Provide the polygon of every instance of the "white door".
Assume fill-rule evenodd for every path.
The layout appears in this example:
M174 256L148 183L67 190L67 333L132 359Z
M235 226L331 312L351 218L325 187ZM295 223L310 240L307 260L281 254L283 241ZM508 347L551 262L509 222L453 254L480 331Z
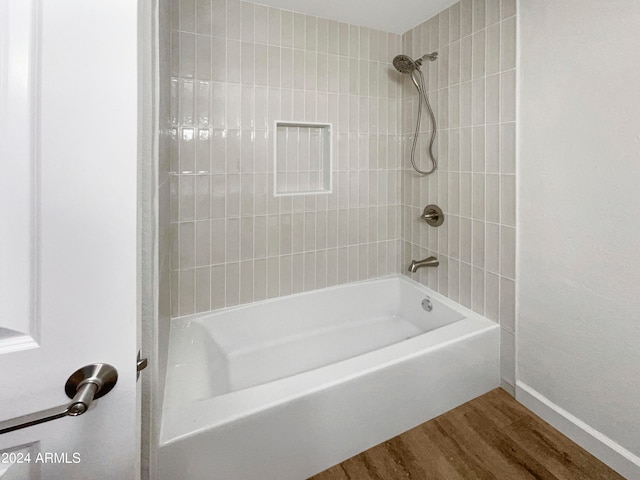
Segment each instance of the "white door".
M136 432L136 338L137 2L129 0L0 0L0 421L69 403L64 391L65 380L77 369L91 363L111 363L120 375L111 393L95 401L88 412L78 417L68 417L0 435L0 479L138 479Z

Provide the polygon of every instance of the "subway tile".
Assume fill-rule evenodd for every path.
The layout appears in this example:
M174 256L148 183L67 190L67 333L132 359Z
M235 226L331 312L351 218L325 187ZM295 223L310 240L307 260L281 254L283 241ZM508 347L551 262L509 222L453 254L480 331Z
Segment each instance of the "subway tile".
M240 222L239 218L229 218L226 220L225 231L225 262L237 262L240 258Z
M448 260L448 286L446 295L455 302L458 302L460 299L460 283L459 262L458 260L450 257Z
M515 281L502 277L500 279L500 324L502 328L507 330L510 332L515 332Z
M472 125L472 82L463 82L460 87L460 127L467 127Z
M309 251L304 254L303 274L303 287L304 291L308 291L316 289L316 274L315 270L316 258L316 251Z
M211 105L210 94L210 83L205 81L196 81L195 104L195 124L199 127L209 127L211 124L211 114L210 109ZM198 138L203 138L200 134Z
M516 14L516 0L501 0L501 18L504 19L508 18Z
M449 32L449 41L454 42L460 38L460 2L453 4L449 9L449 17L450 21Z
M213 265L225 263L226 257L226 219L217 219L211 221L211 232L210 236L211 240L211 261Z
M226 31L227 37L231 39L240 40L241 36L241 4L240 0L227 0L226 17Z
M485 223L482 221L473 220L472 256L472 265L480 269L484 269L485 265L485 240L486 236L485 229Z
M211 202L210 191L210 179L208 175L197 175L195 178L195 220L207 220L211 218L210 209Z
M499 225L491 223L485 223L486 232L485 259L486 270L495 273L499 273L500 245L500 229Z
M181 316L193 314L195 311L195 279L194 270L183 270L178 272L179 284L179 315Z
M471 308L472 297L472 283L471 268L469 264L460 261L459 270L459 303L468 308Z
M211 290L210 292L211 306L212 310L222 308L225 306L226 294L225 279L226 281L226 269L225 265L217 265L211 267L211 277L210 286Z
M200 267L206 266L211 263L210 250L211 240L210 221L199 221L195 223L195 266Z
M294 35L293 44L294 48L304 50L306 49L306 16L298 13L293 13L294 29Z
M169 18L169 28L173 31L180 30L179 20L180 22L179 11L180 4L178 0L174 2L169 2L168 7L169 5L169 10L168 14Z
M328 20L328 53L334 55L338 55L340 51L340 25L337 21Z
M448 45L449 41L450 13L448 9L442 11L438 14L439 26L439 46Z
M461 180L460 187L460 212L461 216L472 217L472 174L468 173L461 173L460 180Z
M472 128L461 128L460 155L460 172L472 172Z
M240 39L244 42L254 43L255 39L255 12L254 3L250 2L242 1L240 3Z
M474 219L479 220L485 220L485 174L473 174L473 198L472 215Z
M495 321L499 321L500 307L500 281L498 275L487 272L485 276L485 316L491 320Z
M501 196L501 223L505 225L515 226L516 222L516 184L514 175L501 175L501 186L500 190Z
M305 274L304 267L300 268L300 266L304 266L304 254L300 253L301 254L295 254L291 256L292 265L293 265L291 277L292 277L292 293L299 293L304 291L304 276Z
M486 40L487 44L486 59L486 71L487 75L498 73L500 69L501 41L500 34L501 36L500 25L501 24L497 23L487 28Z
M476 32L485 28L486 22L486 9L485 0L473 0L473 28L475 32Z
M244 261L253 259L253 247L255 236L253 228L253 217L244 217L240 219L240 260Z
M211 276L210 267L204 267L195 269L195 313L205 312L211 310L211 304L210 300L211 290L211 284L210 286Z
M179 121L181 125L190 126L194 126L194 81L189 79L184 79L179 82L179 94L180 116Z
M228 307L238 305L240 300L240 268L239 263L230 263L226 265L225 276L225 306Z
M290 281L291 277L291 269L289 268L288 275L284 274L281 279L280 273L281 271L281 263L291 266L290 256L285 256L283 257L271 257L267 259L267 298L274 298L281 294L285 295L291 293L291 285ZM285 280L289 280L288 286ZM286 288L281 289L281 285Z
M186 221L191 221L195 219L195 176L191 175L184 175L179 177L179 183L178 187L179 189L178 195L179 195L178 201L179 209L179 221L183 222Z
M515 17L511 17L501 23L501 59L500 63L502 71L511 69L516 66L516 21Z
M269 31L268 7L264 5L255 4L254 9L254 42L261 44L268 44L269 40L268 29Z
M501 122L514 122L516 118L516 100L515 95L516 81L515 70L511 70L501 74L501 100Z
M207 36L197 35L196 44L196 54L195 75L197 79L207 81L211 79L212 65L211 38Z
M211 69L212 69L211 77L213 81L225 82L227 79L227 43L225 38L213 37L212 40L212 44L211 48L215 55L212 55Z
M224 173L226 169L226 160L225 156L226 146L226 130L213 129L210 142L211 150L211 173Z
M500 167L502 173L516 173L515 156L515 146L516 140L515 123L506 123L501 125L501 133L500 137L501 141L501 158Z
M293 291L293 257L290 255L286 255L281 257L280 256L279 267L280 276L279 281L279 295L290 295ZM278 285L275 285L275 288L278 288Z
M253 285L254 281L253 276L253 261L244 261L240 263L240 273L239 296L239 303L243 304L245 303L249 303L253 301Z
M280 238L279 215L269 215L267 218L267 256L271 257L279 255L280 247Z
M459 255L460 261L465 263L470 264L472 260L472 223L471 219L462 217L464 218L460 218L459 237L460 235L460 248Z
M269 45L277 46L277 47L281 46L281 10L277 8L272 7L268 7L268 41Z
M211 30L211 34L215 36L222 37L226 36L226 0L212 0Z
M446 87L449 83L449 46L445 46L440 49L440 54L437 61L438 63L437 67L438 69L438 87L441 88Z
M461 38L471 34L473 31L473 0L460 0L460 18Z
M254 231L253 258L265 258L267 253L267 231L266 216L255 216L254 219Z
M485 78L478 78L472 82L472 125L481 125L485 124L486 95L485 90Z
M481 125L473 128L472 133L472 169L474 173L484 173L486 169L485 168L485 127Z
M500 20L500 0L486 0L485 8L486 10L486 18L487 26L493 25Z
M239 40L227 39L226 46L226 78L228 83L240 83L242 80L242 44ZM250 79L246 83L253 83Z
M269 77L268 62L268 46L261 44L255 44L255 84L261 86L267 86Z
M456 128L460 127L460 88L457 84L456 86L449 88L449 128ZM442 145L448 145L448 143L442 142ZM445 158L447 157L442 155L440 156Z
M328 33L328 19L318 18L317 21L317 51L323 54L327 54L328 50L328 40L329 42Z
M486 78L486 101L485 105L486 119L486 124L494 124L500 122L500 79L499 75L493 75Z
M242 97L241 95L242 89L241 85L229 84L227 85L226 108L226 113L225 128L237 129L242 126L241 120L242 114ZM230 134L227 138L231 138Z
M513 279L515 278L515 264L516 250L515 227L503 226L501 227L500 252L500 275Z
M472 310L484 316L485 304L485 272L480 268L473 268L471 273L472 289L472 295L471 306Z
M263 258L254 260L253 277L253 301L259 301L267 299L267 260Z
M473 78L476 79L484 76L486 71L485 59L486 49L486 33L483 29L473 34L472 61Z
M293 12L285 10L281 10L281 46L286 47L292 48L294 45L294 19Z
M179 0L179 29L184 32L188 32L195 33L196 29L196 0Z
M196 263L195 260L195 222L184 222L179 224L179 268L182 270L190 269L194 268Z
M500 201L501 197L500 192L500 176L495 174L487 174L485 179L486 191L485 197L486 201L485 212L487 221L495 223L500 223Z
M256 63L254 55L255 53L255 46L253 42L240 42L240 78L243 85L251 86L255 84L256 67ZM237 66L237 62L234 59L233 64ZM231 77L237 79L236 74ZM232 62L231 57L228 63ZM230 51L228 55L231 55Z
M449 295L449 257L442 257L444 258L439 258L440 264L438 268L438 286L437 291L445 296Z
M501 126L496 124L486 125L485 150L485 161L486 173L500 173L500 151L501 147L500 142L500 130Z

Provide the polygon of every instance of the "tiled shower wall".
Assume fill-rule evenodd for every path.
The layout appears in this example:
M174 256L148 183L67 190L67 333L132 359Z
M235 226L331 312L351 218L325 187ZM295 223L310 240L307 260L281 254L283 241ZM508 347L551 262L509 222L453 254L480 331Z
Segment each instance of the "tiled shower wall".
M425 80L438 125L437 156L440 164L436 173L426 178L413 174L409 162L411 145L417 112L417 91L407 75L402 89L402 272L488 318L501 322L502 379L511 385L515 385L514 358L515 305L515 193L516 185L515 154L516 0L462 0L403 35L403 52L417 58L428 52L438 51L439 59L424 66ZM445 213L445 223L437 229L418 219L424 207L432 203L438 204ZM425 171L430 165L426 152L430 130L429 116L424 110L422 120L422 133L417 164ZM410 260L423 258L434 254L440 261L439 268L423 268L413 275L405 271Z
M183 0L172 2L171 27L170 117L168 130L171 140L171 313L175 317L397 272L400 258L400 109L401 79L389 62L401 49L401 36L235 0ZM273 197L273 125L276 120L332 123L334 149L331 194Z

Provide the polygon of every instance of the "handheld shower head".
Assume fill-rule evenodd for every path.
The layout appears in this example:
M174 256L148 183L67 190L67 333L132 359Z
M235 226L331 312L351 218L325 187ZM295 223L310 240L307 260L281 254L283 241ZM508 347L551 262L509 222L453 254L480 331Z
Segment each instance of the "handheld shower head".
M426 54L416 60L414 60L408 56L404 55L398 55L394 58L392 63L398 72L403 73L411 74L414 70L420 70L420 67L425 59L432 61L436 60L438 56L438 52L432 52L434 53Z
M400 73L409 75L418 92L418 114L411 152L411 163L414 170L421 175L427 175L433 173L437 168L437 160L433 152L433 147L437 129L436 120L427 95L423 73L420 68L424 60L435 61L438 57L438 52L433 52L423 55L414 61L410 56L402 55L398 55L393 58L392 62L395 69ZM432 130L428 150L432 165L431 170L425 171L418 168L415 159L415 155L420 126L423 99L427 107L431 118Z
M419 65L411 58L405 55L397 55L393 60L393 65L399 73L411 73L417 69L419 69Z

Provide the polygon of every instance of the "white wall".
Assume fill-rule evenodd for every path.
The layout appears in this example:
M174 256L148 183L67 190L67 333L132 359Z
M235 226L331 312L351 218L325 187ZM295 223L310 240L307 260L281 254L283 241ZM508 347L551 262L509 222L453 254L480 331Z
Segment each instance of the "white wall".
M518 251L518 306L517 335L518 397L541 412L564 409L565 420L572 415L598 432L574 434L609 463L633 478L640 476L640 366L640 62L640 1L618 0L607 2L596 0L529 0L520 2L520 29ZM607 448L605 436L613 442Z

